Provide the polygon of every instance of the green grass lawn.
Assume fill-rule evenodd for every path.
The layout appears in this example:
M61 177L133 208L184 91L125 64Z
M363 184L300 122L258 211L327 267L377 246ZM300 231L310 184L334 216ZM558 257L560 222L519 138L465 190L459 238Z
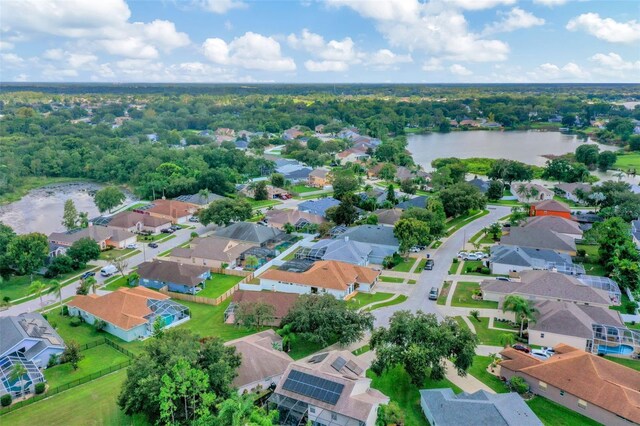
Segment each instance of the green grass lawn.
M479 290L480 288L479 283L475 282L458 282L452 299L452 306L472 308L477 308L498 309L498 302L479 300L474 300L472 297L474 290Z
M410 279L406 282L409 284L416 284L417 282L417 280L411 279Z
M442 286L439 293L437 301L438 306L439 305L445 305L451 285L451 281L445 281Z
M204 289L197 294L196 296L212 298L214 299L219 297L239 282L244 277L238 276L212 273L210 279L206 280Z
M181 324L176 328L189 329L203 337L214 336L219 337L225 341L231 340L249 335L257 332L258 330L243 327L224 323L224 312L232 300L229 298L219 305L215 306L184 301L178 301L190 309L191 319L185 323Z
M100 260L111 261L120 257L125 256L134 251L134 249L112 249L110 250L102 251L99 258Z
M304 195L300 195L302 196L294 197L298 200L306 200L319 199L325 197L329 197L333 195L333 191L327 191L323 192L320 192L316 194Z
M598 426L600 423L547 399L540 396L536 396L531 400L526 402L532 410L539 418L545 426Z
M253 209L257 209L276 205L281 204L281 201L273 199L269 200L255 200L251 198L246 198L246 199L250 204Z
M372 379L372 387L380 391L389 397L399 405L405 416L405 426L429 426L421 408L420 403L419 389L452 388L456 393L460 393L461 389L446 379L439 381L426 380L422 386L418 387L412 383L408 375L402 366L398 366L385 372L379 377L369 369L366 376Z
M307 357L312 354L321 351L328 345L324 345L303 339L299 339L294 343L292 344L290 352L288 353L292 358L296 360ZM334 341L330 343L335 343Z
M494 327L506 330L519 331L519 326L514 326L510 324L512 323L499 321L494 321Z
M489 214L489 210L483 210L481 213L476 210L471 210L468 215L463 215L450 221L446 223L447 228L448 226L447 236L450 236L464 226L488 214Z
M640 360L630 359L632 358L622 358L610 356L606 356L605 358L611 361L638 371L640 371Z
M387 301L366 309L366 311L371 311L393 305L404 303L408 298L406 295L399 295L399 296L392 300Z
M456 273L460 265L460 261L457 261L457 262L454 260L451 265L449 269L449 274L452 275Z
M54 388L74 381L83 378L99 371L119 364L125 362L130 358L105 343L81 352L83 357L78 364L78 369L74 371L70 364L62 364L45 370L44 374L50 388Z
M631 168L640 169L640 153L635 153L631 154L618 155L617 158L615 165L614 163L614 168L618 168L624 170Z
M127 278L126 276L124 277L120 275L112 277L110 279L106 281L107 285L102 288L103 290L114 291L122 287L129 287L127 282Z
M70 425L113 426L131 425L140 426L150 424L141 416L131 417L124 415L117 405L117 397L126 377L126 370L119 371L53 396L0 417L0 423L15 426L29 426L45 424L50 425Z
M496 376L487 371L488 366L492 363L492 358L488 356L475 355L473 359L473 363L468 372L468 373L488 386L497 393L508 393L509 391L504 383Z
M478 343L484 345L498 346L502 346L500 339L501 335L506 333L505 331L489 329L488 326L489 318L485 317L479 317L480 321L476 321L473 317L469 317L469 321L473 324L477 334L478 338ZM460 317L453 317L462 327L468 328L464 320Z
M622 313L626 313L625 306L630 300L629 299L626 293L627 292L622 291L621 294L621 304L616 306L613 305L608 308L610 309L618 311Z
M417 259L415 258L406 258L408 259L403 259L403 261L392 268L393 271L400 272L409 272L415 263Z
M467 269L470 268L473 270L477 269L476 268L484 266L484 262L482 260L479 260L475 261L464 261L463 264L462 270L461 274L471 274L476 275L479 273L471 272L467 272Z
M394 295L391 293L377 292L379 293L359 293L348 301L355 306L360 307L367 305L371 303L383 301L392 297Z
M371 350L370 345L368 344L365 345L353 351L352 352L353 355L358 356Z
M312 187L305 185L294 185L290 187L291 192L297 193L298 194L302 194L310 192L320 191L323 189L319 188Z
M12 276L8 279L4 279L0 285L0 301L5 297L8 297L13 300L28 296L28 288L31 283L31 276L27 275L23 276ZM64 284L67 281L72 282L74 278L78 277L83 273L97 268L97 265L88 265L85 268L62 275L54 279ZM40 281L47 285L52 280L39 275L34 274L33 281Z
M394 283L403 283L405 279L403 278L393 277L381 276L380 275L379 280L383 282Z
M415 273L420 273L423 271L426 264L427 259L424 258L420 260L415 270Z
M147 205L150 204L147 202L140 202L136 203L127 208L127 211L131 211Z

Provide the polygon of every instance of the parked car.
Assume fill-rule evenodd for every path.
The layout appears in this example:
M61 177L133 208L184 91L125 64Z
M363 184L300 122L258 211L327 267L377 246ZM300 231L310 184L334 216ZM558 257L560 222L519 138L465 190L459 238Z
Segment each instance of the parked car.
M93 271L87 271L81 275L81 279L84 280L88 279L87 278L95 276L96 273Z
M170 234L174 232L174 229L170 228L166 228L161 230L161 233Z
M177 225L173 225L168 228L175 232L176 231L181 230L179 229L183 229L179 226Z
M152 242L147 245L151 248L158 248L158 244L154 242Z
M472 261L481 260L481 258L477 256L477 255L473 253L469 253L469 254L462 258L467 261Z
M429 300L437 300L439 291L438 292L438 288L434 287L432 287L429 293L429 297L428 295Z
M103 267L100 272L100 275L104 277L108 277L114 274L118 271L116 267L113 265L108 265L104 267Z
M415 246L413 247L412 247L408 250L412 253L417 253L421 251L421 249L419 247Z
M193 222L195 223L199 222L199 218L195 216L193 216L189 218L189 222Z
M484 252L474 252L476 253L472 253L474 254L480 258L485 258L489 256Z
M457 257L460 258L464 259L468 254L468 253L464 251L460 251L459 253L458 251Z
M545 351L541 349L534 349L529 353L533 356L542 360L547 360L552 355L550 355Z
M551 347L543 347L542 350L550 356L552 356L556 354L555 350Z
M135 249L139 246L135 243L131 243L126 246L127 249Z
M511 279L507 277L497 277L494 279L501 281L509 281L510 283Z
M511 347L514 349L522 352L529 353L531 352L531 349L527 346L523 344L516 344Z
M432 259L428 259L426 263L425 264L425 270L432 270L435 264L435 263Z

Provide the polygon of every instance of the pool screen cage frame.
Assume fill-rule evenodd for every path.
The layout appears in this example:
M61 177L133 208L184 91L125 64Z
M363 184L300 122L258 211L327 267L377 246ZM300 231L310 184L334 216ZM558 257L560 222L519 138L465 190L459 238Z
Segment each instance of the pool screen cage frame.
M606 346L623 345L631 346L635 354L640 353L640 332L630 329L613 325L597 324L592 324L593 336L593 344L591 350L593 353L597 353L600 345Z
M36 383L45 383L44 376L40 370L33 362L28 360L20 353L14 353L0 359L0 395L9 394L14 398L22 396L33 392ZM21 364L25 369L27 373L18 380L10 381L14 366ZM25 381L25 375L27 378Z

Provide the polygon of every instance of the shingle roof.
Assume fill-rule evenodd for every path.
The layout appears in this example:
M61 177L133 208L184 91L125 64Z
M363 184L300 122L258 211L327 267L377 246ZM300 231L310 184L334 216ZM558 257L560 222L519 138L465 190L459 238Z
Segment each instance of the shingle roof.
M170 256L184 258L196 258L205 259L229 263L233 262L244 252L255 246L255 243L244 243L224 238L218 238L213 235L208 237L202 237L194 238L191 243L191 248L176 248L171 251Z
M556 188L571 194L574 194L577 189L581 189L583 192L587 193L591 192L592 188L592 186L588 184L582 183L563 183L556 185Z
M575 241L573 237L564 235L558 233L544 228L512 227L507 235L501 236L500 244L507 245L538 248L572 252L576 251Z
M383 245L395 247L399 247L399 243L393 232L393 227L381 225L362 225L358 226L352 227L338 237L340 238L348 238L351 240L371 244Z
M71 244L83 238L89 238L97 242L101 242L110 239L114 232L115 228L112 228L100 226L89 226L89 227L66 232L56 232L49 235L49 240L59 243L67 244Z
M195 287L203 281L202 275L211 269L207 267L170 261L165 261L157 260L146 262L139 265L137 271L141 279L147 279L184 285L186 286Z
M326 178L330 171L327 169L319 168L315 168L309 175L311 176L321 178Z
M343 291L347 289L350 284L359 283L373 284L380 273L379 271L369 268L338 261L317 261L307 270L303 272L292 272L275 269L270 269L263 273L259 278L268 279L278 281L295 283L308 286L323 288L334 289Z
M188 216L192 214L196 211L196 208L191 204L175 200L158 199L152 202L152 206L145 211L171 217L175 219Z
M281 237L284 234L280 230L262 225L246 222L236 222L224 228L217 230L214 235L221 238L226 238L234 240L259 244Z
M618 312L610 309L595 306L579 305L568 302L559 302L547 300L536 304L536 308L539 312L536 316L536 321L529 325L529 329L543 332L547 332L569 336L575 336L589 339L593 338L593 333L592 324L597 324L624 327L623 323Z
M535 210L541 210L561 212L571 212L570 208L565 204L552 199L550 200L546 200L531 204L537 209Z
M226 198L222 196L214 193L209 193L207 197L203 197L203 196L199 194L183 195L175 198L175 200L183 202L197 205L202 206L206 205L214 201L225 199Z
M167 219L159 218L150 215L132 211L125 211L114 215L110 220L108 224L109 226L123 228L130 228L141 222L144 226L155 227L161 226L171 222Z
M372 250L371 246L368 244L350 240L338 239L324 239L317 242L311 249L324 249L323 260L333 260L355 264L359 264L367 261L368 257Z
M322 199L304 201L298 205L298 210L303 211L322 216L324 217L328 208L336 206L340 204L340 201L331 197L321 198Z
M374 213L378 218L378 224L394 225L400 218L402 214L403 210L399 208L395 208L391 209L380 209L375 211Z
M572 258L567 254L557 252L553 250L514 246L502 245L496 245L491 247L491 255L490 259L491 263L503 264L535 268L540 269L545 269L551 264L561 264L572 265Z
M396 205L396 208L399 208L405 210L412 207L425 208L429 197L427 196L418 196L405 201L400 203Z
M233 293L232 301L237 304L242 302L253 303L262 302L274 306L275 310L274 315L275 319L280 319L284 318L291 308L299 298L299 295L294 293L270 292L264 292L239 290Z
M482 193L486 193L488 190L491 182L483 180L476 177L476 178L473 179L467 182L468 183L474 186L479 189Z
M523 353L510 348L504 350L500 353L504 359L501 364L501 368L507 369L546 383L560 389L589 403L636 423L640 423L640 372L567 345L559 345L555 347L556 354L546 361L542 361Z
M561 217L552 215L548 215L544 216L536 216L527 218L521 226L525 228L546 229L562 234L569 234L582 236L583 232L580 228L578 222Z
M319 215L314 214L298 210L277 210L273 210L267 211L266 216L268 223L272 225L276 224L281 225L288 223L295 225L301 220L305 220L310 223L315 224L326 222L325 218Z
M28 338L35 339L42 339L45 345L51 345L60 347L64 345L63 339L59 335L41 314L35 312L31 313L23 313L17 316L12 316L0 317L0 357L4 356L10 350L17 344L23 340Z

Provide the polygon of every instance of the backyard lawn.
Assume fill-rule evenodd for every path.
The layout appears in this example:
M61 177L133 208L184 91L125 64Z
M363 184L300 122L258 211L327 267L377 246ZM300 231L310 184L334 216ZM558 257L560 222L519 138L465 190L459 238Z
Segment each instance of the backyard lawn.
M478 322L473 317L468 317L469 321L474 325L478 339L478 343L482 345L502 346L500 339L502 335L509 332L499 330L489 329L488 327L489 317L480 317ZM458 316L453 318L463 327L468 328L466 324L462 318Z
M532 410L539 418L545 426L597 426L601 424L593 420L543 397L537 396L531 400L526 402Z
M498 302L479 300L475 300L472 298L474 290L479 290L480 288L479 283L475 282L458 282L451 302L452 306L472 308L477 308L498 309Z
M319 188L312 187L305 185L294 185L290 187L291 192L297 193L298 194L302 194L310 192L320 191L323 189Z
M69 363L47 368L44 372L45 377L50 388L54 388L74 381L85 377L104 369L126 362L130 358L107 344L103 344L83 351L81 353L83 357L78 364L78 369L74 370Z
M611 361L638 371L640 371L640 360L638 360L627 358L622 358L610 356L605 357L605 358Z
M505 384L496 376L487 371L487 367L491 364L492 358L488 356L475 355L473 359L473 363L468 372L468 373L482 382L498 393L505 393L509 392Z
M245 277L240 276L212 273L210 279L206 280L205 284L205 288L198 293L197 296L215 299L219 297L230 289Z
M383 282L394 283L403 283L405 279L404 278L392 277L385 276L381 276L380 275L379 280Z
M203 337L215 336L220 338L225 341L231 340L255 333L260 330L246 328L244 327L224 323L224 312L232 300L229 298L219 305L215 306L184 301L177 301L181 304L185 305L190 309L191 319L185 323L181 324L176 328L188 329Z
M403 261L392 268L393 271L400 272L409 272L415 263L417 259L415 258L406 258L408 259L403 259Z
M371 303L378 302L391 298L394 295L391 293L377 292L379 293L359 293L348 301L352 304L356 304L359 307L367 305Z
M130 425L140 426L149 424L143 417L137 416L133 418L123 414L117 404L117 398L126 376L126 370L119 371L53 396L0 417L0 423L15 426L30 426L42 424L111 426Z
M28 288L31 283L31 276L27 275L23 276L12 276L8 279L4 279L0 285L0 300L8 297L13 300L28 296ZM96 265L87 265L86 268L61 275L55 279L64 284L65 284L65 281L69 281L73 278L78 278L84 272L98 268ZM39 275L33 275L33 281L38 280L47 285L52 280Z
M616 161L614 165L615 168L619 168L625 171L629 169L640 169L640 153L635 153L631 154L618 155Z

